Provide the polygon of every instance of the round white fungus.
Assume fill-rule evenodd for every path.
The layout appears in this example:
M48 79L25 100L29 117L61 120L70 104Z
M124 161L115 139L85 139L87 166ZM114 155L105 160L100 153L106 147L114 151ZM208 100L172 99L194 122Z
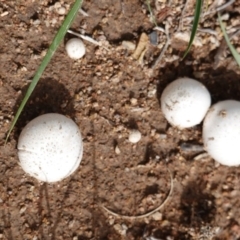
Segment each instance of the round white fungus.
M235 166L240 165L240 102L233 100L225 100L217 103L211 107L204 120L203 129L203 140L205 148L209 155L218 162L224 165L231 166Z
M188 78L184 77L176 80L169 84L164 90L161 97L161 108L164 115L168 122L172 125L180 129L192 127L200 123L203 119L209 108L211 103L211 99L210 94L206 87L201 83L193 79Z
M140 131L136 130L138 129L134 129L130 131L129 136L129 141L132 143L138 143L136 142L140 141L141 137L141 135Z
M85 48L84 44L81 39L77 38L73 38L71 39L67 42L65 47L68 55L69 57L76 60L82 58L85 54L86 51Z
M42 115L34 119L25 126L20 135L17 148L18 148L18 154L21 166L25 172L41 181L50 182L54 182L59 181L67 177L77 169L82 159L83 147L81 134L77 125L70 119L60 114L52 113L48 114Z

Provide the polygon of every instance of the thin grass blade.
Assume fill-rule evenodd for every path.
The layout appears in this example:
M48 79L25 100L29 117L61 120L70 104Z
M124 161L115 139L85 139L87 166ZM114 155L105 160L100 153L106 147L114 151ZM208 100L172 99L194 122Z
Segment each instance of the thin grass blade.
M148 0L146 0L146 4L148 8L148 12L149 11L152 22L154 23L157 28L158 26L158 25L155 18L150 5L150 1Z
M222 31L227 44L234 58L240 67L240 54L239 54L231 43L229 38L226 32L223 22L222 22L220 14L218 12L218 17L220 25Z
M50 61L56 50L60 44L64 37L66 33L82 5L83 0L76 0L72 7L61 26L54 38L48 50L39 67L36 72L34 77L24 97L10 126L5 142L6 143L8 139L10 134L14 127L28 100L36 86L45 69Z
M194 16L193 25L191 34L187 49L185 51L183 58L184 59L188 53L191 47L193 42L196 35L196 34L198 27L200 19L202 7L203 4L203 0L197 0L196 3L195 11Z

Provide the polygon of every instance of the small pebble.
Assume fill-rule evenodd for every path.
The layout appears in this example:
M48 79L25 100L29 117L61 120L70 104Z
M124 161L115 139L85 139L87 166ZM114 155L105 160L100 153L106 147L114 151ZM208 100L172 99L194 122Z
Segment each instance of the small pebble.
M138 101L136 98L131 98L130 101L133 106L137 105Z
M158 212L155 212L152 216L152 218L156 221L162 220L162 214Z
M132 143L138 143L136 142L140 141L141 137L141 135L140 131L136 130L138 129L134 129L130 131L129 137L129 141Z
M27 207L25 206L21 207L21 208L19 212L21 214L22 214L26 211Z
M122 44L123 47L128 50L133 51L135 50L136 46L135 44L129 41L123 41Z
M118 156L121 152L118 146L116 146L115 148L115 152Z
M158 36L157 31L154 31L150 33L149 36L150 43L155 46L159 45L158 44Z
M55 8L57 9L61 7L61 3L60 2L56 2L54 5Z
M198 152L204 151L204 149L202 145L195 144L184 142L180 145L180 148L183 152L187 153Z
M122 225L118 224L115 224L113 227L120 235L125 236L128 229L128 227L124 224L120 224Z
M66 9L63 7L59 7L61 8L57 9L58 14L61 15L65 15L66 13Z
M116 219L112 218L110 219L109 220L109 224L112 225L114 224L115 220Z

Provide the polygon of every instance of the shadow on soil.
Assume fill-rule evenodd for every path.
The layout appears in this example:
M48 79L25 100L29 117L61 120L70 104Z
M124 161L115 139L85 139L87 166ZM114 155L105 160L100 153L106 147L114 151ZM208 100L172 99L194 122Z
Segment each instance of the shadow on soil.
M129 237L127 239L141 240L160 239L166 239L170 238L174 236L174 239L183 240L187 240L191 239L191 237L188 233L176 230L173 230L170 225L170 227L164 227L158 228L160 227L154 227L150 222L149 224L143 223L135 223L134 226L128 229L127 237Z
M27 103L16 125L16 129L14 133L14 137L16 141L23 127L30 121L36 117L43 114L50 113L57 113L67 115L73 119L75 115L75 111L72 103L70 94L68 90L66 89L64 85L53 79L46 78L41 80L40 80L38 84ZM16 104L13 110L16 113L28 89L29 85L27 85L22 91L21 96L17 99Z
M240 75L236 74L234 71L228 70L224 68L219 68L215 70L208 68L201 71L201 77L198 78L194 76L194 70L192 66L187 65L183 62L180 62L179 66L176 67L173 65L166 66L166 68L162 69L158 77L159 81L157 85L157 99L159 100L164 89L168 84L178 78L183 77L187 77L191 78L196 79L204 84L208 89L211 95L212 103L215 103L219 101L230 99L240 100Z
M206 187L204 181L199 181L195 180L197 181L190 181L183 191L181 198L181 203L182 215L180 219L180 222L184 225L188 227L192 227L197 228L201 226L203 224L207 224L211 223L214 219L216 211L215 203L215 199L214 196L206 192Z

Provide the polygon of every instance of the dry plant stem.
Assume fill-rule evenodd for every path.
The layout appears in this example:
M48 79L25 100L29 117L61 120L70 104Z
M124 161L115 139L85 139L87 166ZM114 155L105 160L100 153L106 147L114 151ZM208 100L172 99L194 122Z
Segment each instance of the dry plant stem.
M214 55L214 60L213 69L216 69L218 66L221 60L221 56L222 56L224 51L225 51L227 47L227 43L226 43L225 39L223 39L217 52L215 56ZM237 31L231 35L229 35L229 38L230 40L234 37L240 34L240 30Z
M231 0L226 3L214 9L210 10L209 11L202 14L202 17L205 17L211 14L215 14L215 13L223 10L235 2L235 0ZM186 20L190 22L191 21L195 18L193 16L189 16L189 17L183 19L182 21L186 21Z
M154 68L156 67L163 57L170 43L169 30L169 25L167 21L165 27L165 32L167 39L165 44L159 56L156 60L151 67Z
M186 9L189 4L189 1L191 0L186 0L186 3L184 4L184 8L183 8L179 23L179 25L177 31L177 32L182 31L183 27L183 22L184 16Z
M80 12L83 16L88 17L89 17L88 13L83 10L84 9L79 9L79 14Z
M218 36L218 34L215 30L208 28L198 28L197 31L210 34L213 35ZM189 28L192 28L192 25L190 25Z
M213 35L218 36L218 33L216 31L209 28L198 28L197 30L200 32L207 33Z
M203 14L203 17L205 17L210 14L215 14L213 13L219 12L223 10L233 4L236 0L231 0L227 2L221 6L218 7Z
M170 189L168 195L165 199L162 204L153 210L145 214L134 216L130 216L118 214L112 211L106 207L102 205L101 206L107 213L116 217L119 218L130 220L142 219L143 218L148 217L150 216L164 207L170 198L172 194L174 185L173 182L173 178L171 173L169 169L167 169L169 173L170 177Z
M68 30L67 32L74 35L79 37L83 39L96 45L101 46L101 43L98 42L92 38L87 36L85 36L81 34L75 32L71 30Z
M164 28L157 26L159 27L154 27L153 31L154 30L155 30L165 33L165 29L162 29Z
M201 153L193 158L194 161L197 161L209 158L211 158L208 153L204 152L205 153Z
M146 0L146 2L148 9L150 13L150 21L156 25L157 27L157 23L151 8L149 0Z
M146 48L148 42L148 38L147 34L143 32L140 37L138 44L133 54L132 55L133 58L137 60L138 60L141 55L141 54Z
M223 5L216 8L216 11L220 11L226 8L231 5L235 2L235 0L231 0L225 4L223 4Z
M214 0L212 4L209 6L208 11L212 11L217 8L219 1L220 0Z

